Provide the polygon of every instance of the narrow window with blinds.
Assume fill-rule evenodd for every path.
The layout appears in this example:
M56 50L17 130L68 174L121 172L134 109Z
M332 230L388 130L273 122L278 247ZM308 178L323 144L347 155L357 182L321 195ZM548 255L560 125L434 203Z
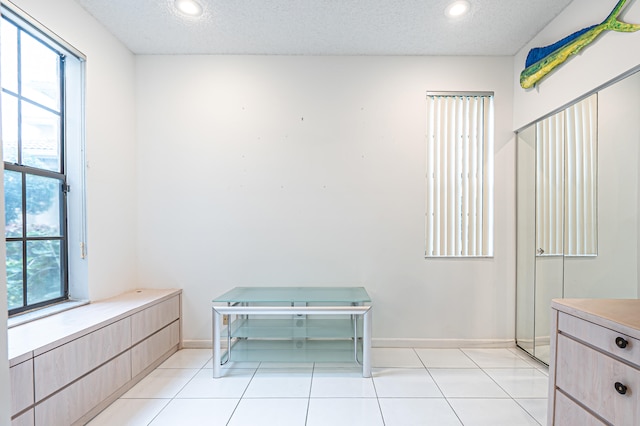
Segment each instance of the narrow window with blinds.
M427 92L426 176L426 257L493 257L493 93Z

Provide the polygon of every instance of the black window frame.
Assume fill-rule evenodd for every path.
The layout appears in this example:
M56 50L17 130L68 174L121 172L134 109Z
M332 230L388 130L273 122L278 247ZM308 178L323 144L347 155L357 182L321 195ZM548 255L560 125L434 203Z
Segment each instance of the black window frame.
M20 173L21 180L22 226L22 237L5 237L5 244L12 242L22 242L22 306L7 310L10 316L69 300L68 221L67 194L69 189L67 178L65 161L66 155L65 122L65 61L66 55L58 46L56 42L40 32L26 22L22 22L3 13L1 19L17 27L18 31L17 67L18 85L18 94L2 86L2 96L14 96L18 101L18 154L17 163L8 162L4 161L4 171L10 171ZM20 42L22 33L26 33L46 47L57 54L59 70L59 97L60 112L54 109L23 96L21 80L22 75ZM59 132L60 147L58 172L22 164L22 118L21 105L25 102L59 116L60 121ZM27 236L26 182L27 176L38 176L58 180L60 195L60 236ZM35 241L59 241L60 245L60 296L30 304L27 297L29 283L28 278L28 259L27 255L28 243Z

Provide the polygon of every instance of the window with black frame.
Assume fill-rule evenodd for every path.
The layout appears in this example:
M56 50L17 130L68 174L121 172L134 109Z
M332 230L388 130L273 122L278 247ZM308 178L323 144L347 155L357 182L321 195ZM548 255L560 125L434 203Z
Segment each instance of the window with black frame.
M64 119L65 113L65 53L36 29L3 15L0 26L2 45L0 64L2 95L2 135L4 171L5 218L7 289L9 315L65 300L68 296L66 194Z

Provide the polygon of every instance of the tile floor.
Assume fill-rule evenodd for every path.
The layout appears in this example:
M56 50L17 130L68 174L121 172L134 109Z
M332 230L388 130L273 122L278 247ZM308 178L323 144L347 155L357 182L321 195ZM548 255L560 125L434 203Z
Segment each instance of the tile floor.
M372 348L373 378L362 378L360 369L352 365L336 364L319 364L236 363L224 369L224 378L212 379L211 351L203 349L184 349L175 354L90 422L89 426L112 425L220 425L329 426L420 425L509 426L546 424L548 369L517 349L450 349Z

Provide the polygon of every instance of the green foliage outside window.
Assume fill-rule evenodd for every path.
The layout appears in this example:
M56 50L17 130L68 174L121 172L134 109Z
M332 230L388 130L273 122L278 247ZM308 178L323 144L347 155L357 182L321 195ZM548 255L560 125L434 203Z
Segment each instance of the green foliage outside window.
M31 240L26 242L27 291L28 305L59 297L61 289L61 273L60 240ZM23 232L22 201L22 174L17 172L5 171L5 210L6 236L21 237ZM8 241L6 246L7 256L6 262L8 305L9 309L19 308L25 304L23 290L23 241ZM26 203L28 216L36 216L46 212L54 206L55 195L59 190L59 181L52 179L34 179L29 186ZM59 234L59 228L40 223L29 227L28 237L48 237Z

